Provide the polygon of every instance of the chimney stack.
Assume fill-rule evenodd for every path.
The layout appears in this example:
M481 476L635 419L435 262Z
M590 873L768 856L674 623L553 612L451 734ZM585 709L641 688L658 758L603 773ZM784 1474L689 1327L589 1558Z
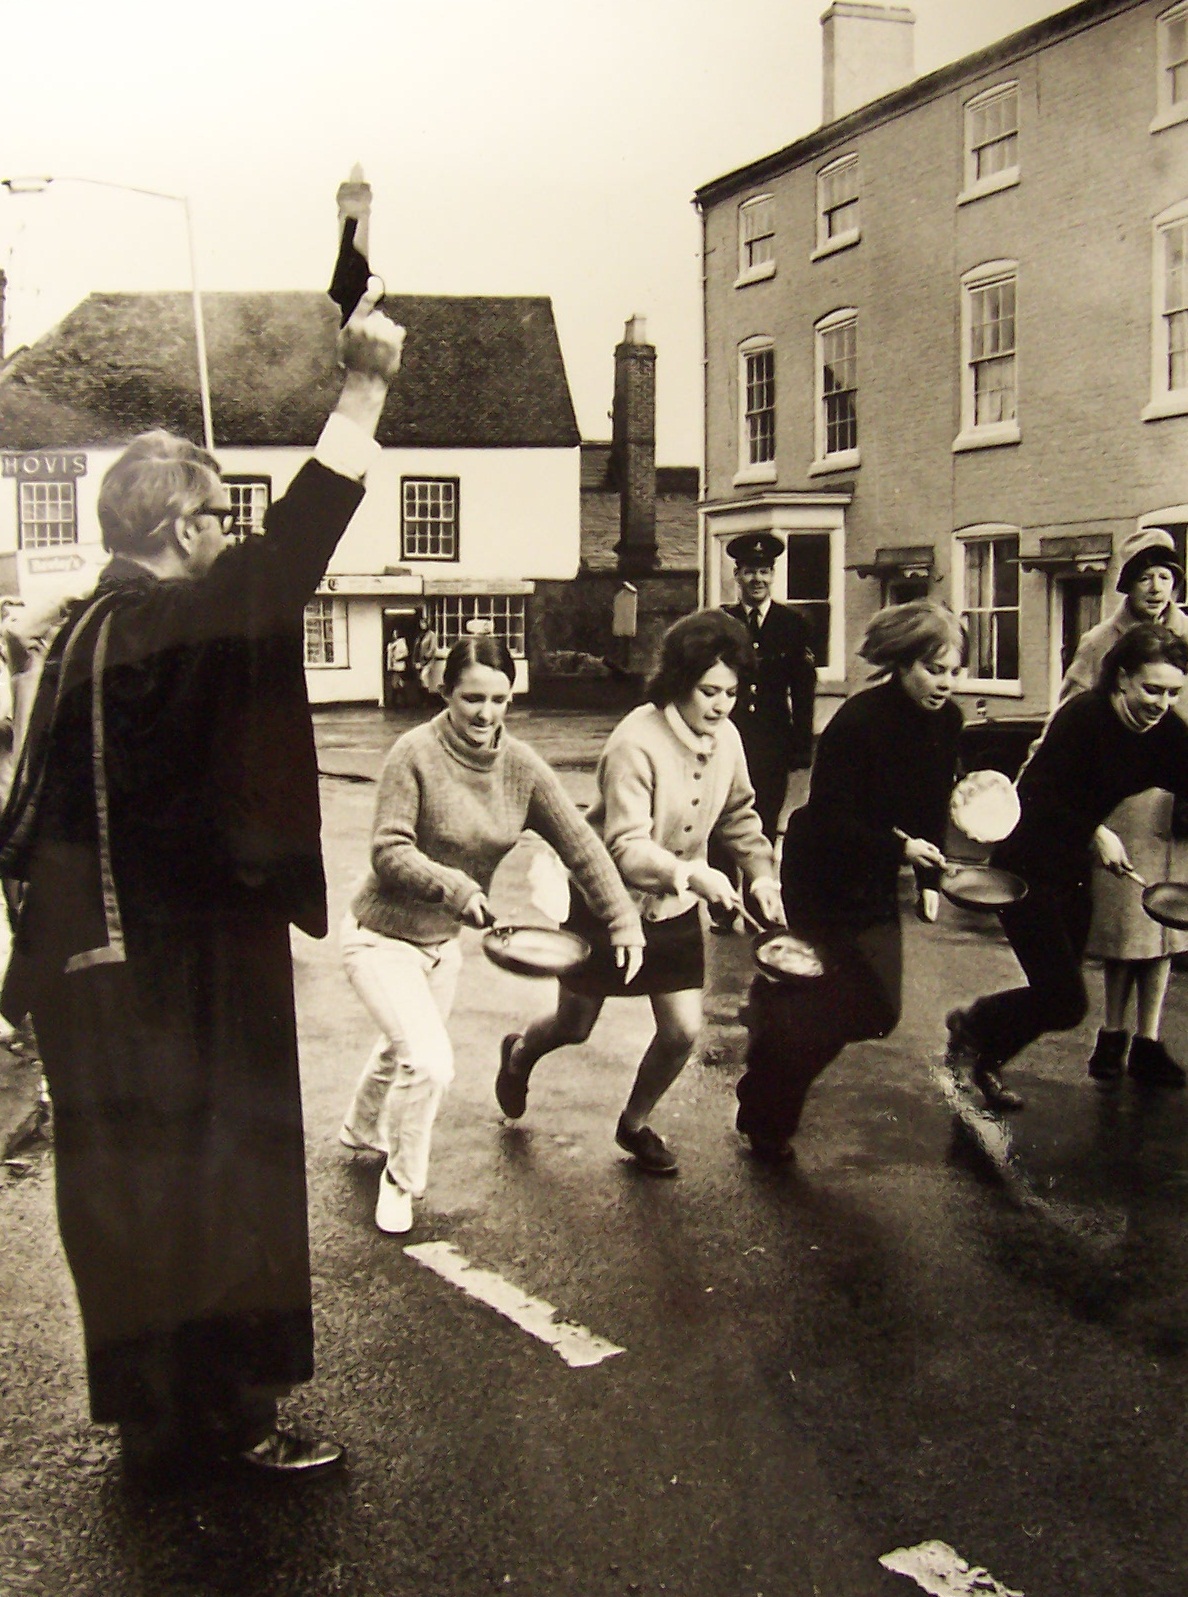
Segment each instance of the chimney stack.
M906 7L861 3L856 0L834 0L820 19L823 31L823 123L831 122L909 82L914 76L914 14Z
M626 324L623 341L615 348L615 375L612 420L612 469L620 497L620 537L616 547L619 574L626 578L649 574L656 569L655 348L647 342L645 317L635 315Z
M355 163L347 180L339 186L336 197L338 210L338 230L341 237L344 221L353 217L357 223L355 243L360 253L369 258L369 222L372 200L372 191L369 183L365 180L361 163Z

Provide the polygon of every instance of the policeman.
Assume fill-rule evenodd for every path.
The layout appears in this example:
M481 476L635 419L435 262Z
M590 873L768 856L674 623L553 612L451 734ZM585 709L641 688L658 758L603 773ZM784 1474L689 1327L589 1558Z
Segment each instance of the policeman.
M722 607L746 626L751 636L754 668L749 680L741 682L733 716L741 734L764 834L774 842L790 771L811 765L816 674L807 625L796 610L771 598L775 561L783 551L783 542L769 531L738 535L727 544L726 553L734 560L736 580L742 603Z

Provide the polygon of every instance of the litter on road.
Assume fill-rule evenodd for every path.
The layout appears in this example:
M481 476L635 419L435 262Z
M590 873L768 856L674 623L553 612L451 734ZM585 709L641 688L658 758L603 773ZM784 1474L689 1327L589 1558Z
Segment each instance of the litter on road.
M899 1548L879 1558L880 1564L889 1570L910 1577L931 1597L1025 1597L1022 1592L1001 1584L985 1569L971 1565L946 1543L939 1541L928 1541L909 1548Z
M590 1367L626 1350L579 1325L556 1319L557 1308L545 1301L528 1295L495 1273L474 1266L448 1241L410 1245L404 1249L405 1254L496 1311L533 1336L551 1346L572 1368Z

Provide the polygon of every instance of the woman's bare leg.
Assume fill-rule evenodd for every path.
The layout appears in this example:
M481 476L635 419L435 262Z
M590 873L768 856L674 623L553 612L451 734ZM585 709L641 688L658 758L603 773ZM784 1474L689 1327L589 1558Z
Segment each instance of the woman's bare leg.
M700 989L689 989L678 992L652 995L651 1002L656 1022L656 1032L640 1063L632 1090L621 1118L621 1124L629 1131L639 1130L646 1122L659 1100L680 1074L695 1046L702 1027L702 995Z

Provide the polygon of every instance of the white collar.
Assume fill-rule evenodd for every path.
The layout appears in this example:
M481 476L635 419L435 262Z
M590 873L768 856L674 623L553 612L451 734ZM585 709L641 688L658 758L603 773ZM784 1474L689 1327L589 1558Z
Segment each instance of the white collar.
M762 626L771 607L772 600L770 595L762 605L756 608L741 600L745 618L754 610L758 617L759 625Z
M694 732L681 715L675 704L669 703L663 707L663 714L667 724L684 747L696 754L711 754L716 746L716 736L710 733L700 734Z

